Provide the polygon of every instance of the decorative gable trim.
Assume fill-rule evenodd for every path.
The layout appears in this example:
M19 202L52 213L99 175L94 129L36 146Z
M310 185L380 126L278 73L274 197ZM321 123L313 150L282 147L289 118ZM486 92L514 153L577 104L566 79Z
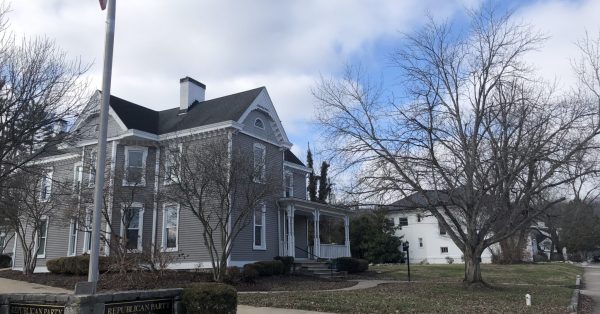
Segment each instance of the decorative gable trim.
M80 125L86 121L90 117L95 114L99 114L100 110L101 92L97 90L92 96L88 104L83 111L87 113L79 117L72 128L73 131L79 129ZM118 115L113 109L113 108L109 106L109 117L112 117L123 131L129 130L128 129L122 120Z
M237 122L241 124L247 117L252 111L257 110L261 111L270 116L272 120L271 124L279 143L279 145L288 148L288 149L292 147L292 143L290 142L278 116L277 112L267 91L264 87L259 94L254 100Z

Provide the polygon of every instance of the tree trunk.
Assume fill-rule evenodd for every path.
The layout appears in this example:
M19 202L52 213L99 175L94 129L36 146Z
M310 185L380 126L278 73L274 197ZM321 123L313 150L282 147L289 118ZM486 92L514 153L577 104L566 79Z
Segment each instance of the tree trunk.
M469 285L474 284L479 284L484 282L481 275L481 270L480 266L481 262L481 253L475 252L465 252L465 270L464 283Z

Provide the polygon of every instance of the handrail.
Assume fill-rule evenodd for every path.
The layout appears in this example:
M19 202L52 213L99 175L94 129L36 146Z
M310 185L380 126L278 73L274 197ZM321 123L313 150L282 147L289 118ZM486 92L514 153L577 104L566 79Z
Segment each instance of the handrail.
M295 248L300 250L306 253L307 253L307 254L309 257L309 259L311 255L314 257L318 258L316 259L320 259L322 258L313 253L311 253L308 251L301 248L297 246L295 246Z

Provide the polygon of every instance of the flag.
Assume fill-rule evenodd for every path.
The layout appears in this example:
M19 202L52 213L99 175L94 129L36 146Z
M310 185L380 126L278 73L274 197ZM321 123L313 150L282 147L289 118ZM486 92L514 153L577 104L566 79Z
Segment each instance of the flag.
M100 5L102 10L105 10L106 9L106 5L108 0L99 0Z

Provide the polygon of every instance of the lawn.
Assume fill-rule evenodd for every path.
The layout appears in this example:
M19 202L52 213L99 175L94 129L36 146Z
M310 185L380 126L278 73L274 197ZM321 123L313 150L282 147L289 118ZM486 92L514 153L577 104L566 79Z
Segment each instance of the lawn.
M579 267L563 263L550 263L546 264L529 264L507 265L483 264L482 267L483 280L491 284L505 283L518 284L555 285L574 285L576 275L582 275L583 270ZM417 281L434 282L462 282L464 275L464 265L460 264L453 264L451 265L411 265L411 280ZM371 266L370 270L377 272L376 277L380 279L407 280L407 269L406 265L382 265L380 266Z
M345 313L522 313L565 313L571 294L576 275L583 273L580 267L564 264L542 264L538 265L483 265L483 277L491 284L491 288L469 289L461 285L463 265L416 265L410 268L416 283L392 283L365 290L328 292L301 292L270 294L241 294L238 299L241 304ZM377 277L406 280L406 265L374 266L373 270L381 272ZM532 305L529 309L525 307L525 295L528 293L532 295Z

